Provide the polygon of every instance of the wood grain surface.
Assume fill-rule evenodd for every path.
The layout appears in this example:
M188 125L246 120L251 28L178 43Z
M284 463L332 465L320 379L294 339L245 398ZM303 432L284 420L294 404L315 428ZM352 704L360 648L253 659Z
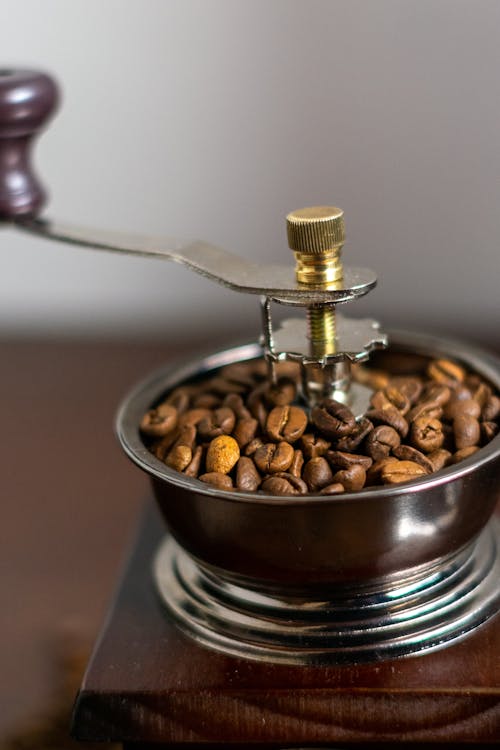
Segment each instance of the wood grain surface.
M500 619L495 618L459 643L426 655L355 666L302 668L260 663L229 657L206 648L183 636L171 623L154 590L151 572L151 559L164 532L158 513L150 509L77 701L73 731L79 739L153 743L238 743L268 745L331 743L491 743L500 739Z

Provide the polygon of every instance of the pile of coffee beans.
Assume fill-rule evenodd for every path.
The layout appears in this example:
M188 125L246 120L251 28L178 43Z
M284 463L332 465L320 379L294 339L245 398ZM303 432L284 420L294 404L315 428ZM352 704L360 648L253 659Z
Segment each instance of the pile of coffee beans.
M374 389L369 410L358 420L345 405L329 398L309 410L297 402L299 369L294 363L279 363L276 384L269 383L265 361L257 360L225 366L210 377L177 387L143 417L140 429L149 450L170 468L223 490L236 490L282 496L314 494L329 495L382 485L394 485L427 475L471 456L495 436L499 431L500 399L491 386L476 374L469 373L458 363L445 359L427 360L422 372L399 374L359 367L354 370L356 379Z

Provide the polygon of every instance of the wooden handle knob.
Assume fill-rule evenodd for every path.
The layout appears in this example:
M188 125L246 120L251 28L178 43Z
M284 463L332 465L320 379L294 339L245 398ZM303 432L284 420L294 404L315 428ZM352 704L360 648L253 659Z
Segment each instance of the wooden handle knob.
M34 173L30 161L30 149L33 138L43 127L55 109L59 98L57 87L53 79L44 73L28 70L0 69L0 219L7 219L36 215L45 203L46 193Z

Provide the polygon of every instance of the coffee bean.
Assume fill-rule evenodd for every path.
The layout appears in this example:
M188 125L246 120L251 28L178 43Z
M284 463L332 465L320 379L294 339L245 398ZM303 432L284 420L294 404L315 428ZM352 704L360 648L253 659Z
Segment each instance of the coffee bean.
M380 390L386 387L389 382L389 377L387 373L377 369L366 368L361 365L354 365L352 368L353 379L359 384L364 385L373 390Z
M165 463L168 467L180 472L187 468L193 457L192 449L186 445L181 444L179 445L175 445L168 454L165 460Z
M393 449L400 445L401 441L400 435L394 428L387 425L380 425L372 430L368 435L365 442L365 449L369 456L375 461L377 461L389 455Z
M398 462L397 458L393 456L389 456L376 462L368 469L366 483L371 486L380 484L382 481L381 475L383 470L387 465L391 463Z
M231 409L235 414L238 420L247 419L251 418L252 416L250 412L244 404L243 400L241 395L232 393L233 394L229 394L225 397L222 405Z
M444 435L441 422L436 419L423 416L413 421L411 425L410 441L412 446L425 453L429 453L439 449L443 446L444 439Z
M247 457L240 457L236 466L236 487L240 490L249 492L253 492L257 490L261 483L261 478L252 459Z
M479 380L473 390L471 397L479 403L482 410L493 394L491 388L484 382Z
M332 484L338 483L342 484L346 491L356 491L362 489L366 481L366 473L364 469L361 465L357 464L345 469L343 469L337 472L333 475Z
M230 472L240 457L240 452L238 444L232 436L222 435L213 439L208 446L206 461L207 473L219 473L226 474Z
M423 388L423 383L420 377L402 376L395 376L390 379L389 383L398 389L401 393L407 397L411 405L415 404L421 395Z
M163 403L155 409L149 410L143 418L140 424L140 429L142 433L150 437L162 437L168 434L176 427L178 419L178 413L176 408L170 404Z
M283 406L291 404L294 400L296 396L297 388L296 383L291 379L287 377L280 377L275 384L267 385L263 392L265 404L270 408L277 406Z
M481 413L481 408L478 402L472 398L461 400L453 398L445 405L443 414L446 419L453 421L456 416L463 415L467 415L478 419Z
M222 376L216 376L209 381L209 386L212 391L221 396L224 397L228 394L234 393L243 394L247 389L245 385L232 380L229 380Z
M182 428L187 425L191 425L195 426L204 419L211 417L211 410L206 408L193 408L187 410L183 412L179 419L179 426Z
M488 422L492 421L496 419L500 416L500 398L496 396L491 395L485 403L482 409L481 417L484 422Z
M427 473L431 473L435 470L433 463L430 458L417 449L407 445L400 445L393 449L394 456L402 461L410 461L418 464L425 469ZM448 451L443 451L443 453L450 455Z
M405 415L410 410L410 400L405 394L396 387L392 385L388 385L385 389L375 392L372 396L370 402L375 409L383 409L393 405L401 414Z
M233 430L236 420L233 410L228 407L221 407L199 421L197 425L198 434L202 440L207 441L212 439L220 435L229 435Z
M255 378L253 370L244 363L235 363L222 367L219 373L224 380L245 387L245 389L251 389L255 383ZM237 391L234 387L231 392L233 394ZM232 408L233 408L230 404L226 404Z
M296 490L298 494L302 495L306 495L308 492L308 487L306 483L299 477L297 477L289 472L278 472L275 474L270 476L266 476L265 479L273 477L286 479L292 487Z
M428 366L427 373L430 378L439 383L453 387L465 380L465 370L456 363L450 360L442 359L432 361Z
M261 490L267 494L278 496L298 495L301 494L293 485L289 479L283 476L271 476L264 480L261 486Z
M323 487L331 483L333 476L330 466L324 457L317 457L309 460L304 466L302 477L311 492L316 492Z
M353 453L349 453L336 450L326 452L325 456L332 467L336 467L338 469L346 469L357 464L361 465L366 471L370 468L373 462L371 457Z
M304 464L304 457L303 452L299 449L295 449L293 459L289 469L289 473L296 477L301 477L302 473L302 468Z
M262 430L264 430L267 419L267 415L268 413L263 401L263 392L266 385L265 382L253 390L249 395L247 399L247 406L252 416L257 419Z
M282 471L287 471L292 463L294 455L294 449L289 443L283 442L276 443L268 443L257 449L253 457L258 469L264 474L273 474Z
M434 382L430 382L424 389L422 394L421 401L435 403L440 406L443 406L448 403L452 395L452 390L446 385ZM453 392L456 399L455 390L454 392Z
M303 409L298 407L285 405L273 408L269 414L266 423L266 430L269 438L275 442L285 441L292 443L301 437L307 426L307 416Z
M455 443L457 451L472 446L478 445L480 441L480 426L477 419L466 414L462 414L455 417L453 421L453 428L455 439Z
M256 451L264 445L263 441L260 437L256 437L249 442L246 446L244 450L244 455L249 457L254 455Z
M258 427L258 421L251 417L245 417L238 420L233 432L233 436L241 449L250 444L254 440Z
M490 441L498 434L499 430L499 425L495 422L491 421L481 422L481 436L482 444L485 445Z
M328 438L336 439L348 435L353 432L356 426L356 421L351 411L343 404L332 399L326 399L312 409L311 417L313 422L319 431Z
M432 464L434 471L438 471L448 465L450 461L452 454L449 450L446 450L442 448L432 452L427 455L427 457Z
M320 491L319 495L331 495L343 493L345 490L344 486L341 483L337 482L329 485L325 487Z
M177 409L178 414L180 414L187 410L189 406L191 392L189 388L185 386L180 386L172 391L169 395L165 401L165 403L174 407Z
M376 424L384 424L394 428L401 436L402 438L406 437L409 428L408 423L405 418L393 405L390 404L385 407L378 409L371 409L366 413L366 417Z
M475 454L479 450L479 446L469 446L471 447L466 447L459 450L454 453L451 458L449 462L450 464L454 464L458 463Z
M407 421L410 424L417 419L425 417L440 419L443 414L443 407L434 401L419 401L410 411L406 416Z
M185 468L183 473L187 476L196 478L198 476L200 469L203 454L203 450L202 446L198 446L192 454L192 458L189 464Z
M373 425L371 421L365 417L364 417L357 421L354 429L350 434L335 441L335 449L346 452L352 452L357 450L365 438L373 429Z
M200 475L199 480L203 482L211 485L219 489L225 490L229 490L233 488L233 483L231 478L226 474L218 472L210 472Z
M309 459L325 455L329 448L331 443L320 437L312 433L307 433L301 436L300 442L303 453L306 458Z
M221 398L215 394L211 393L201 393L193 398L191 404L193 408L205 408L211 410L215 409L221 406Z
M397 462L392 462L383 467L381 471L381 479L384 484L397 484L413 480L426 475L427 473L423 467L412 461L395 461Z

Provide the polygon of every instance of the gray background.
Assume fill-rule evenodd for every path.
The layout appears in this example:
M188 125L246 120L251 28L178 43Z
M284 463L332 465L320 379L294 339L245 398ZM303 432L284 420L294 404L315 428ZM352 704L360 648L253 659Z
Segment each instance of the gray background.
M500 127L500 3L491 0L332 0L126 0L3 0L0 12L1 63L31 65L54 72L64 92L63 108L38 145L36 163L52 193L48 214L78 223L150 233L202 238L263 262L293 261L285 242L284 215L299 206L330 202L345 208L348 237L344 262L375 268L380 278L377 290L350 308L351 315L376 315L386 327L397 325L456 334L483 342L499 341ZM0 242L0 335L119 336L218 338L252 335L259 325L256 299L228 292L172 264L112 256L43 243L3 230Z

